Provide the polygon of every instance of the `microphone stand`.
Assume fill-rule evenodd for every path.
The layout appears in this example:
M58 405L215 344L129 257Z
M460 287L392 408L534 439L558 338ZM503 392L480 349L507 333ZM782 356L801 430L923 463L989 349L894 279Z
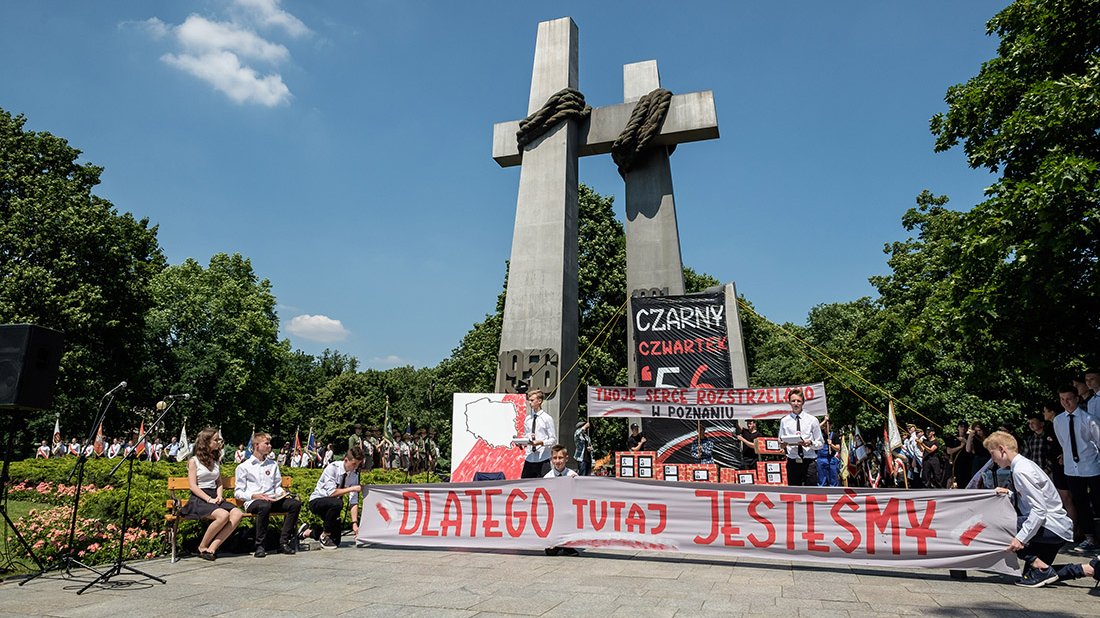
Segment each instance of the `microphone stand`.
M66 553L55 563L19 583L20 587L49 571L56 569L71 577L73 565L93 572L102 576L102 572L78 560L74 556L73 546L84 477L87 450L86 446L92 444L111 404L120 388L116 387L104 395L101 401L101 406L96 418L91 426L88 436L77 455L77 460L66 479L67 483L76 472L77 479L69 530L67 540Z
M4 414L4 433L7 437L3 454L2 469L0 473L0 514L4 523L15 535L14 539L20 544L37 567L39 575L45 570L41 562L9 516L8 507L9 464L12 456L15 429L10 426L14 424L14 414L8 414L9 410L0 410L0 414ZM14 544L9 536L7 546L0 556L0 574L14 569L16 563L22 561L15 557Z
M110 579L118 575L122 574L123 570L166 585L166 580L130 566L124 563L124 541L127 530L128 508L132 491L132 479L134 463L137 457L137 447L125 454L108 474L105 480L111 480L124 462L129 461L126 485L126 493L119 535L117 556L112 566L83 588L77 594L82 594L93 586L102 583L108 583ZM144 433L137 438L137 444L143 443L147 434L161 422L167 413L176 402L172 400L172 403L167 405ZM119 585L128 585L134 582L119 582ZM150 445L146 445L147 450Z

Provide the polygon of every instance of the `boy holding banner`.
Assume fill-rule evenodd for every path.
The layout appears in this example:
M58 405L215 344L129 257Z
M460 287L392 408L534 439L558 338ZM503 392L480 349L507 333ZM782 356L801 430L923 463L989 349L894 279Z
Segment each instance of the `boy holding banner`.
M1011 469L1012 481L1015 492L1003 487L996 488L997 493L1010 494L1018 514L1018 532L1006 550L1019 553L1025 564L1022 576L1016 585L1028 587L1041 587L1059 580L1068 580L1091 576L1100 583L1100 559L1094 558L1087 564L1070 564L1055 570L1053 563L1060 549L1073 538L1073 525L1062 506L1061 499L1051 480L1039 466L1019 453L1017 440L1010 434L999 431L993 433L983 441L983 447L989 451L992 460L998 467Z

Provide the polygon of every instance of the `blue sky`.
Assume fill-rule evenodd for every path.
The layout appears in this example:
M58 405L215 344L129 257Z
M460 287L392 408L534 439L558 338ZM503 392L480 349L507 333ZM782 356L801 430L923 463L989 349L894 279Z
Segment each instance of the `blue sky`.
M884 243L907 237L899 219L924 187L949 196L960 210L979 202L994 177L968 168L960 149L936 155L927 120L943 109L946 88L969 78L995 53L996 39L985 35L985 22L1007 2L933 0L917 3L862 1L680 2L354 1L256 0L178 2L7 2L0 26L0 108L28 117L28 128L64 136L105 172L97 192L121 210L152 219L171 264L192 257L204 264L216 252L240 252L274 285L283 335L309 354L331 347L359 357L362 367L430 366L447 356L471 325L493 309L510 251L519 168L501 169L491 158L492 123L522 118L526 110L537 22L571 15L580 31L580 88L594 107L622 102L622 64L657 59L663 86L677 93L713 89L722 138L683 146L671 157L684 263L737 286L770 320L803 323L810 307L875 294L866 278L887 272ZM609 156L582 158L579 177L600 193L614 196L621 220L623 185Z

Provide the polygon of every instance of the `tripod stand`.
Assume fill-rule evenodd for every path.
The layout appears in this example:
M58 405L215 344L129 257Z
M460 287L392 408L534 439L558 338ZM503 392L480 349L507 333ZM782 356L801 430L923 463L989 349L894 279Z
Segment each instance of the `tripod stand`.
M132 481L134 462L137 456L137 448L128 451L108 475L107 480L111 479L124 462L129 461L123 512L119 534L118 551L115 562L104 572L80 590L77 594L82 594L90 588L101 583L106 584L114 577L126 571L166 585L166 580L130 566L124 563L124 543L128 520L128 510L132 489ZM157 406L161 413L153 422L148 429L138 437L136 443L140 444L145 440L147 433L157 426L175 403L174 401L161 409L162 402ZM117 585L127 585L133 582L123 582Z
M0 414L4 414L5 423L4 432L7 436L3 454L2 469L0 473L0 514L6 526L14 532L17 541L38 568L39 575L44 571L43 566L8 514L8 497L9 465L13 451L14 431L11 425L11 417L6 415L4 410L0 410ZM15 560L13 553L13 549L10 545L6 545L4 555L0 557L0 573L14 570Z
M77 479L65 554L55 563L19 583L22 586L50 571L56 570L61 571L67 576L72 577L72 569L74 565L80 568L88 570L102 576L100 571L76 559L74 555L74 542L86 462L87 458L86 449L82 447L77 455L77 460L70 472L67 480L71 480L75 472ZM92 444L110 406L114 400L115 394L126 387L126 382L121 384L105 394L101 401L101 406L96 418L91 426L85 445Z

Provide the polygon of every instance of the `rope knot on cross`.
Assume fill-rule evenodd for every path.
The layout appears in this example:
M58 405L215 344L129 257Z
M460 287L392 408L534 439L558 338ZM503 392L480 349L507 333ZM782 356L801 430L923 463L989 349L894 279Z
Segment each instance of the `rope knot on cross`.
M559 123L570 119L585 120L591 114L592 108L586 104L584 95L578 90L571 88L564 88L549 97L541 108L520 122L520 127L517 133L517 142L520 149L537 139Z

